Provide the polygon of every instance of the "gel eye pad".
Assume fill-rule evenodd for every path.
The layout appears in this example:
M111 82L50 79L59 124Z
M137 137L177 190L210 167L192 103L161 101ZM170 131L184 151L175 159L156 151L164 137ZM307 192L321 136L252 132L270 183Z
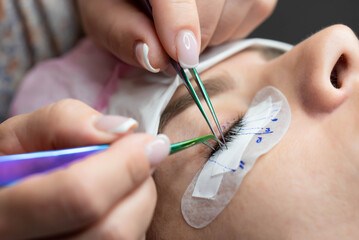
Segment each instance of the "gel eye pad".
M272 149L282 138L287 131L289 127L291 119L291 113L289 105L284 95L277 89L271 86L267 86L257 93L243 119L243 127L238 129L238 135L232 142L228 143L228 149L224 148L216 152L196 174L192 181L184 193L181 204L182 213L187 223L194 228L203 228L213 221L231 200L237 191L242 181L246 175L252 168L259 157Z

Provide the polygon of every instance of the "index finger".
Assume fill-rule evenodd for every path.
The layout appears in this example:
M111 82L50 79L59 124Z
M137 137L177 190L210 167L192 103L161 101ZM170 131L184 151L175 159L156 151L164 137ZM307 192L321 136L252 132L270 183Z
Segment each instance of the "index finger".
M201 36L200 31L199 17L195 0L172 0L168 1L156 0L150 0L155 25L158 36L164 48L171 58L172 58L180 63L183 68L194 68L198 63Z
M151 163L157 163L162 160L168 155L170 146L168 140L164 137L155 137L145 134L133 134L122 138L112 145L108 150L92 156L80 162L74 164L67 169L61 170L48 175L36 176L14 186L0 191L0 231L5 239L16 239L44 237L77 230L95 222L105 215L113 206L143 182L150 176Z
M134 120L118 116L104 116L100 113L84 103L73 99L66 99L44 107L34 112L13 117L0 124L0 152L3 154L15 154L27 152L50 150L75 147L100 144L107 144L114 141L122 135L127 133L138 125ZM110 128L106 128L104 122L108 124ZM128 128L119 128L127 124ZM129 125L127 123L134 123ZM117 130L123 130L122 132Z

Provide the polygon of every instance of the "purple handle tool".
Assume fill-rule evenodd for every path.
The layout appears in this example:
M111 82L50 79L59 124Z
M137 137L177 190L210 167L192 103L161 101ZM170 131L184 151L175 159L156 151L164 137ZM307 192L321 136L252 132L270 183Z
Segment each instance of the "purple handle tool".
M0 156L0 187L3 186L9 185L21 179L30 175L38 173L42 173L50 171L60 167L63 167L71 163L82 159L87 156L104 150L108 148L108 145L98 145L94 146L91 146L59 150L37 152L11 155Z

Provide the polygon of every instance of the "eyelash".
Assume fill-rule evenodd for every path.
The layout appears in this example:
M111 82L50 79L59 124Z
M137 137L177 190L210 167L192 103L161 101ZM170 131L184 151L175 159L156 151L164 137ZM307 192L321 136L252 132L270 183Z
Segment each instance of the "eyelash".
M224 138L227 144L231 142L239 135L240 135L240 131L244 126L244 122L243 117L239 117L238 119L229 130L225 135ZM221 150L221 147L218 142L212 147L216 150L211 151L210 155L209 153L209 158L206 159L208 159L212 157L217 151Z

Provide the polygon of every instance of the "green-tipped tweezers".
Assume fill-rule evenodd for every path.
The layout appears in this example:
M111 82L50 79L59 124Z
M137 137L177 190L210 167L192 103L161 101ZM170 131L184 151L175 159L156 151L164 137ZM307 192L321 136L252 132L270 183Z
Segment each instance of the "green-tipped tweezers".
M184 84L195 102L201 113L205 119L213 135L216 136L216 134L212 126L196 93L191 83L184 70L180 65L180 64L171 58L169 57L171 63L174 68L183 81ZM220 135L224 144L225 144L225 139L217 117L214 110L213 106L206 91L200 78L195 68L191 68L187 70L189 70L199 89L209 109L217 127ZM145 0L145 3L148 10L152 17L152 8L148 0ZM215 140L222 144L222 142L218 140L217 136Z
M83 159L88 156L107 149L110 145L97 145L95 146L91 146L67 149L48 151L37 152L20 154L0 156L0 187L8 185L18 181L28 176L33 174L47 172L67 165L78 160ZM199 143L204 143L211 139L215 139L214 135L207 135L205 136L194 139L172 144L171 147L170 154L173 154L179 151L186 149Z

